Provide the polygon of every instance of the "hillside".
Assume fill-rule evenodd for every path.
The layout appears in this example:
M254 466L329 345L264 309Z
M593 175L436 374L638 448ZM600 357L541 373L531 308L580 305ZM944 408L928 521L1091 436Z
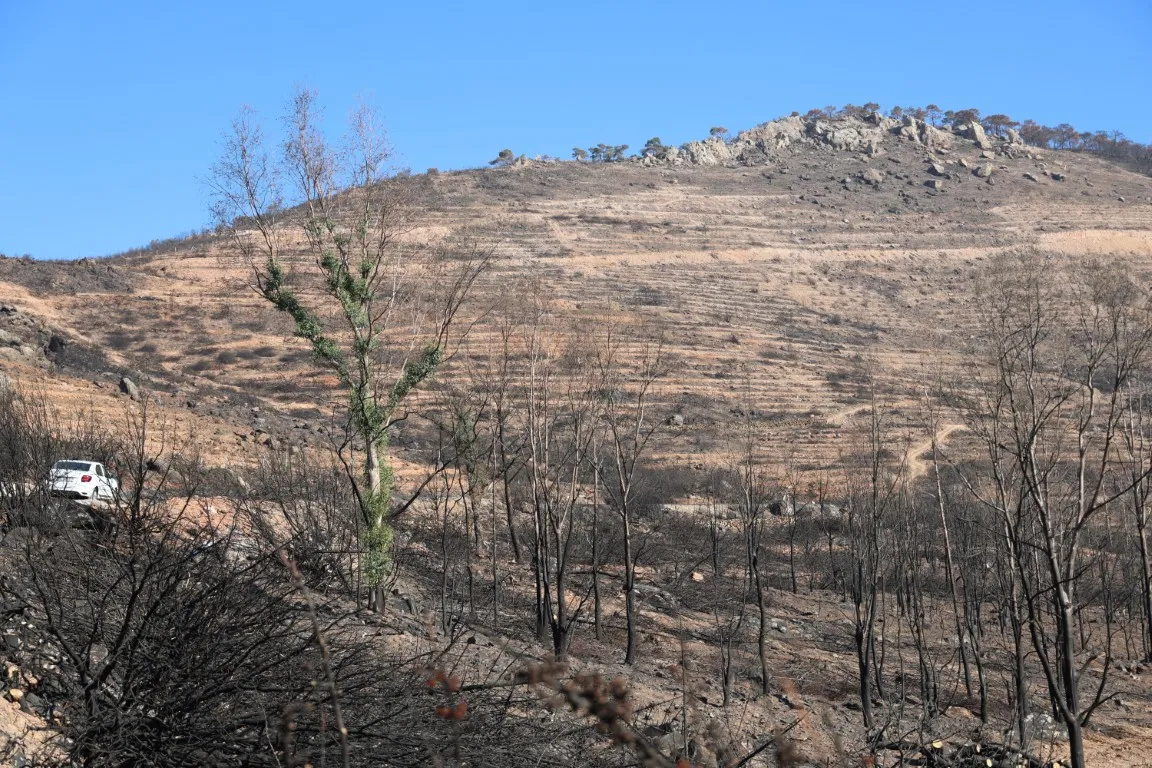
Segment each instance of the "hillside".
M438 406L487 367L500 347L501 321L535 298L547 304L550 321L576 339L595 336L610 320L628 331L628 350L637 352L644 339L661 339L665 373L653 382L647 496L667 522L644 520L652 535L638 572L646 589L640 660L634 668L619 663L624 607L618 583L605 598L608 631L599 641L586 625L571 645L571 666L631 679L655 740L683 735L692 715L747 749L809 711L793 734L795 765L853 765L864 743L853 682L852 611L843 582L837 582L832 528L807 527L800 581L788 565L796 557L797 523L768 522L771 696L759 696L751 617L731 633L742 632L734 707L721 708L714 655L724 644L725 601L737 601L740 580L708 566L708 535L739 540L737 504L718 500L718 475L738 463L742 425L753 424L775 502L790 503L778 489L835 485L855 464L874 385L890 411L888 450L911 481L928 476L935 441L954 447L959 461L981 449L949 409L929 425L925 394L959 379L974 359L979 285L1000 253L1035 251L1043 263L1081 256L1121 264L1136 286L1152 285L1152 179L1088 154L1022 146L1015 138L946 132L913 121L781 119L740 134L729 142L710 138L661 155L607 164L522 159L502 168L416 175L389 182L404 187L418 213L410 238L428 241L461 231L478 232L497 241L466 310L474 325L393 436L401 486L441 459ZM160 252L77 262L0 259L0 382L40 396L62 416L97 432L119 428L138 405L121 390L127 375L141 390L151 421L167 428L169 443L186 441L209 475L200 502L239 518L247 502L227 498L237 487L227 479L280 467L276 457L328 457L346 399L290 326L251 287L250 269L221 234L167 245ZM532 634L532 570L497 541L496 487L449 540L449 506L418 509L398 524L402 569L396 595L413 602L383 619L356 614L381 647L413 655L441 647L454 631L477 655L460 664L480 678L525 659L548 659L547 643ZM1105 705L1087 737L1091 765L1149 765L1142 743L1152 733L1147 667L1125 666L1113 681L1122 703ZM973 697L953 681L938 721L905 739L1003 742L1012 721L1006 703L980 728ZM469 550L468 520L474 525L477 556L490 557L503 600L482 597L465 612L487 562L448 554ZM549 765L592 763L586 746L548 731ZM943 658L959 643L948 621L934 622L926 644ZM1002 602L990 596L988 643L1007 648ZM452 593L459 627L427 630ZM991 682L1001 696L1011 670L998 656ZM910 682L892 722L920 703ZM927 613L948 609L947 589L927 598ZM1083 614L1093 626L1108 614L1095 602ZM1093 679L1110 673L1094 658L1084 663ZM1051 760L1066 748L1049 737L1044 753ZM835 505L847 505L845 488L828 491ZM513 709L531 724L531 699ZM739 544L729 552L731 571L739 571ZM1030 690L1039 702L1044 688L1038 675ZM888 620L902 627L894 599ZM619 557L619 541L609 544L609 557Z
M703 150L695 162L543 163L524 161L511 168L411 177L422 229L437 234L469 226L495 233L501 243L494 266L484 277L474 306L491 307L507 287L534 278L571 318L599 316L607 307L661 331L676 373L661 383L660 410L683 415L685 428L662 438L661 453L670 460L711 450L731 409L745 401L797 446L805 465L824 466L835 454L838 422L860 404L853 384L866 357L893 391L913 400L965 345L975 279L991 254L1021 248L1125 260L1139 279L1148 278L1152 251L1152 181L1090 156L1034 149L1000 141L993 152L957 136L948 150L873 129L886 138L796 141L750 160L718 160ZM67 263L0 262L0 294L12 308L5 330L18 336L3 350L6 373L103 409L116 401L116 386L102 371L131 372L225 456L244 456L252 407L265 406L266 433L289 443L311 444L296 426L318 420L328 382L320 378L303 343L288 339L290 328L248 289L248 268L209 238L151 256ZM69 343L63 356L41 354L53 332ZM996 169L988 180L973 173L981 165ZM483 348L483 326L471 339Z

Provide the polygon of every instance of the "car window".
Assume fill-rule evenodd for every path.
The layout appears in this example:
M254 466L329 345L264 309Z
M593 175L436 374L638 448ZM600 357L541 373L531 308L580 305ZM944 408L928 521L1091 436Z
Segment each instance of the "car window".
M55 463L53 469L63 471L76 471L87 472L91 470L91 463L87 462L67 461L60 461Z
M103 468L101 464L97 464L93 466L97 476L103 477L105 476Z

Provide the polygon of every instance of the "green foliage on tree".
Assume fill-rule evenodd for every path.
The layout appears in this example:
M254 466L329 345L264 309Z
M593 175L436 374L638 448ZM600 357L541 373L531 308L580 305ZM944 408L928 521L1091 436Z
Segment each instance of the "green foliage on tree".
M572 156L576 161L584 162L588 157L588 152L584 149L576 147L572 151Z
M438 297L430 287L414 284L418 254L400 240L410 216L402 185L392 184L383 173L390 151L374 113L364 107L353 115L348 147L333 148L318 131L314 93L302 90L296 94L285 122L288 131L279 161L268 155L250 110L234 122L222 157L213 170L214 211L219 222L232 233L235 249L250 262L256 291L276 309L292 318L296 336L308 342L318 361L332 373L345 393L349 439L338 451L359 508L363 533L362 571L371 590L370 607L382 606L382 587L391 572L393 535L389 519L394 479L388 458L388 434L406 397L438 370L451 321L488 256L476 251L453 260L460 272L444 276L447 289ZM295 181L293 193L300 205L290 216L283 211L280 178ZM298 261L288 246L303 241L304 264L315 265L312 275L295 268ZM411 351L412 332L427 334L414 356ZM498 160L512 155L505 149Z
M507 166L515 160L515 156L511 149L505 148L500 151L497 157L489 161L489 165Z
M650 156L659 159L665 159L669 148L663 144L659 137L651 137L645 144L641 152L642 156Z

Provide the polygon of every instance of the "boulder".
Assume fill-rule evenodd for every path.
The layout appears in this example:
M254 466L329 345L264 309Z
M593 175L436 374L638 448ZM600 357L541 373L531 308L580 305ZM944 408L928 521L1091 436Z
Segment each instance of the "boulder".
M676 605L676 599L667 591L653 585L636 583L633 588L637 596L642 600L648 600L655 607L661 609L667 609Z
M1008 128L1006 132L1008 143L1015 145L1025 145L1021 135L1016 129Z
M906 115L896 131L900 137L936 150L950 150L954 145L953 137L947 132L939 129L925 122Z
M953 148L954 144L953 134L939 129L926 123L922 123L920 131L921 143L931 148L942 150L949 150Z
M992 143L987 137L982 125L976 122L971 122L964 128L965 136L970 139L981 149L992 149Z
M925 183L927 187L933 190L938 192L943 191L944 187L943 181L939 179L931 179Z
M798 518L810 518L815 516L818 511L818 505L814 502L807 502L797 508L795 513Z
M793 500L790 495L786 495L779 500L772 502L769 506L770 513L777 516L792 517L795 513L795 509Z
M1061 181L1061 182L1066 180L1065 174L1057 172L1051 172L1049 175L1053 180L1057 181Z
M1022 176L1026 179L1033 182L1038 182L1039 180L1037 176L1030 172L1025 172Z
M873 186L877 186L884 180L884 175L882 171L874 168L869 168L859 172L858 177L862 181Z
M683 426L685 422L684 417L680 414L675 414L667 419L667 424L671 426Z
M121 392L127 395L133 400L139 400L139 390L136 384L128 377L124 376L119 380L119 387Z
M66 339L61 336L53 334L50 338L47 347L48 352L55 354L59 354L64 351L68 343Z
M931 163L928 168L929 173L935 176L942 177L948 177L948 172L944 165L937 163Z
M959 158L957 161L962 167L967 168L971 167L970 163L964 158Z
M402 611L410 615L414 615L418 613L420 608L418 600L411 595L400 591L399 589L394 588L391 593L397 600L398 605Z
M897 132L900 137L921 144L920 131L921 122L915 118L905 114L902 124Z
M991 177L995 169L993 165L989 163L985 163L976 167L973 172L974 175L980 178L987 178Z

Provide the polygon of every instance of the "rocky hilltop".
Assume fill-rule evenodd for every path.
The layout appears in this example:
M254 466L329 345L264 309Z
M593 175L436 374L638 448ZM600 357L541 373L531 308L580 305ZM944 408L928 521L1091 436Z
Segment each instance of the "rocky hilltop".
M1010 156L1029 154L1019 133L1010 128L1003 140L992 141L978 122L959 126L955 131L943 130L909 115L897 120L874 111L868 118L810 119L794 116L767 122L749 130L738 133L730 142L718 136L688 143L679 148L671 147L661 153L645 157L642 161L646 164L661 163L703 165L708 166L734 164L746 166L766 165L779 158L781 150L798 146L864 153L872 157L883 155L886 146L896 141L907 141L921 145L929 151L948 153L958 138L966 139L982 150L995 151Z

